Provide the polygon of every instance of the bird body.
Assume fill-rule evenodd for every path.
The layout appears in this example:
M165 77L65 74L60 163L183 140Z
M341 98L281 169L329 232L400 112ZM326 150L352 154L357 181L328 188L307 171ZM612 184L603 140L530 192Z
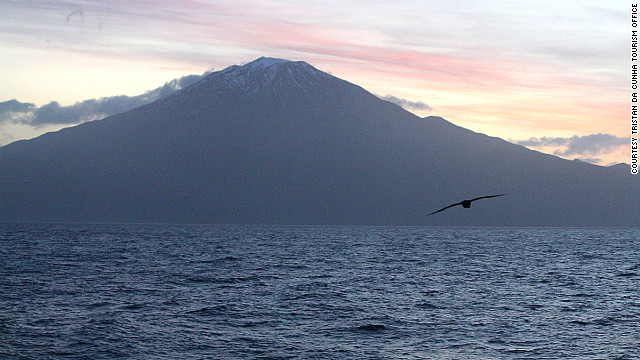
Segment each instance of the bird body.
M471 199L464 200L460 202L449 205L443 208L433 212L428 215L429 216L443 211L447 209L455 206L460 205L464 208L470 208L472 202L477 200L502 196L507 195L505 194L499 194L495 195L490 195L478 197Z

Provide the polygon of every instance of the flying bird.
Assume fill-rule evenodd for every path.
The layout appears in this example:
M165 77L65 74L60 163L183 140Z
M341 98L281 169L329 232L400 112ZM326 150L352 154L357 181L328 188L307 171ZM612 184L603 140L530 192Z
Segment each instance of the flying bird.
M455 206L460 205L464 208L470 208L471 204L471 202L481 199L497 197L507 195L505 194L499 194L495 195L490 195L478 197L473 199L469 199L461 201L462 202L452 204L431 213L428 216L441 212L447 209Z

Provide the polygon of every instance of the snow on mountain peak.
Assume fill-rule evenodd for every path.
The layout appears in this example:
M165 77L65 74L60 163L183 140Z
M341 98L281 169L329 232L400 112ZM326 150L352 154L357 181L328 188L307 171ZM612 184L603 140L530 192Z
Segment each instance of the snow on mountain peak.
M282 59L265 57L261 57L243 65L234 65L217 72L211 74L204 79L214 91L242 91L255 94L261 91L266 90L271 92L276 91L276 86L282 86L283 82L287 82L297 87L306 92L310 86L317 84L320 79L331 77L330 75L316 69L307 63L300 61L293 61Z
M265 57L261 57L244 65L243 67L258 69L266 68L276 64L288 63L292 62L290 60L275 58Z

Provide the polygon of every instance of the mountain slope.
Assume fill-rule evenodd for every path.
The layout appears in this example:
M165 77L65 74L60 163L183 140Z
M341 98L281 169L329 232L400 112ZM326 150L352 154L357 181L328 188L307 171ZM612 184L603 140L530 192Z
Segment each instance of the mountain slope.
M505 141L469 131L436 117L420 118L353 85L300 62L262 58L242 66L235 66L210 74L197 83L166 98L125 113L0 147L0 220L47 221L190 222L216 223L505 225L640 226L639 203L630 198L640 181L626 172L545 155ZM475 202L471 209L454 208L428 218L427 214L450 203L492 193L509 193L505 197Z

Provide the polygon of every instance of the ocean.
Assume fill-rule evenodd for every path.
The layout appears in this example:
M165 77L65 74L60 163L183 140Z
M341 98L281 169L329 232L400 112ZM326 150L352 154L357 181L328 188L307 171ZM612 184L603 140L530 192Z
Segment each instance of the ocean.
M0 223L0 358L9 359L640 359L640 229L368 227L41 224Z

